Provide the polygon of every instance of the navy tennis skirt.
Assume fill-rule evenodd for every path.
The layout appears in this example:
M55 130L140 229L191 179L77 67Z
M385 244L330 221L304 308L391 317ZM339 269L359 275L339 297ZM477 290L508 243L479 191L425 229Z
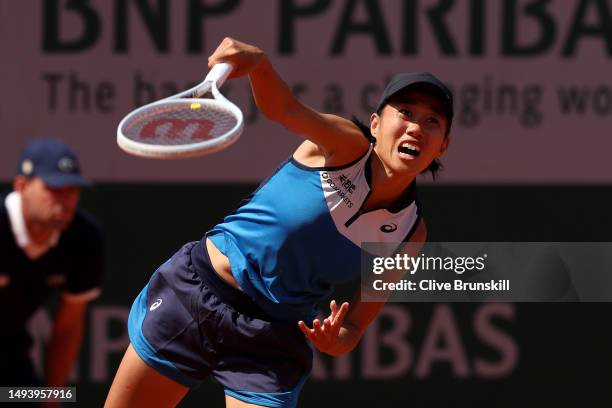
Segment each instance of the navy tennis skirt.
M154 273L149 282L137 297L131 309L128 324L130 340L136 352L150 366L167 377L187 387L193 387L210 375L223 385L226 394L246 402L271 407L295 407L301 389L312 368L312 349L296 323L275 322L246 294L223 281L214 271L203 240L186 244Z

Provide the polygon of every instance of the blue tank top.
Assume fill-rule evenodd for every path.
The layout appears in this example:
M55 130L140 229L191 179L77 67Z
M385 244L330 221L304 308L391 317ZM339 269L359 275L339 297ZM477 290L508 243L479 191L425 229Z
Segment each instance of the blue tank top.
M416 199L415 183L410 186L397 208L363 212L362 207L370 193L370 159L373 149L371 145L368 151L363 157L342 167L313 168L304 166L292 158L283 163L238 209L213 228L207 235L215 245L229 260L233 275L241 288L275 319L286 321L311 320L316 316L316 304L329 296L333 290L334 284L360 278L361 242L399 242L408 240L416 228L420 217Z

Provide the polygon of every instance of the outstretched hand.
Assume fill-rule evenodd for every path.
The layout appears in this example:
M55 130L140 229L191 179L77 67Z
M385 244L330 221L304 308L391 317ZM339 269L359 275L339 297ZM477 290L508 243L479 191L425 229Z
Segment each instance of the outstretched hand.
M348 341L340 330L349 331L343 325L344 320L349 309L349 303L345 302L338 308L335 299L330 302L331 314L321 322L319 319L314 319L312 325L312 329L307 326L303 321L299 321L298 325L304 334L311 342L315 348L322 352L333 355L339 355L352 349L352 341Z

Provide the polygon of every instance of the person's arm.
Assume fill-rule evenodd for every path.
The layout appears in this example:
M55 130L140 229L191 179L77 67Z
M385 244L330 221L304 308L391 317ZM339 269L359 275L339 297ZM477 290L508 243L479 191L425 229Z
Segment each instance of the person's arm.
M386 302L361 302L361 290L358 290L354 298L353 304L349 311L349 304L345 302L339 309L333 299L330 304L331 314L321 323L318 319L314 319L312 329L308 328L304 322L300 321L298 325L304 334L319 351L334 356L339 356L350 352L355 348L363 334L369 325L376 317ZM425 225L422 219L409 242L421 243L425 242L427 233ZM402 273L397 273L396 280L401 279Z
M226 37L210 57L208 62L209 68L221 61L231 63L234 67L231 77L240 77L248 74L254 98L258 107L267 118L284 126L292 132L301 135L315 144L326 158L331 159L335 162L350 161L362 154L368 149L369 143L362 133L352 121L335 115L321 113L305 105L295 97L287 85L273 68L269 60L262 50L254 46Z
M47 386L65 386L68 382L69 376L78 356L82 340L85 323L85 318L88 302L87 300L75 300L62 296L58 308L53 326L51 338L47 349L46 368L46 374L45 378Z

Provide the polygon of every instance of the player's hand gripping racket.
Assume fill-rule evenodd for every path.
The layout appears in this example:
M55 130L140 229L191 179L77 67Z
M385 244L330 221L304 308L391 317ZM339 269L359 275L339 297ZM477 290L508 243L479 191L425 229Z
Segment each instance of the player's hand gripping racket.
M243 115L240 109L224 97L218 90L233 69L230 63L219 63L212 68L203 82L188 90L167 98L148 104L129 113L119 124L117 131L117 142L120 148L133 155L150 158L166 159L196 157L220 151L235 142L241 134L243 127ZM212 95L212 99L203 98L209 91Z

